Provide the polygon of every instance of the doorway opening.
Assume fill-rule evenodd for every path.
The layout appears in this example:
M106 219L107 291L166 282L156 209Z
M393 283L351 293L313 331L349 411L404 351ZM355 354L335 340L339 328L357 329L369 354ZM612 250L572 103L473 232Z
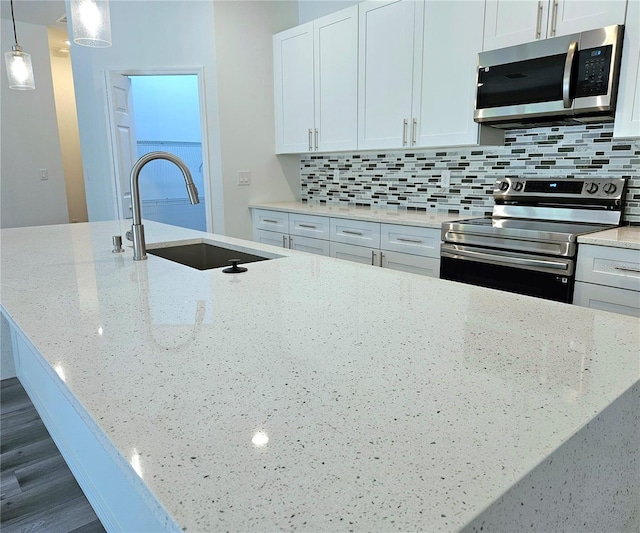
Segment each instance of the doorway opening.
M190 171L199 193L200 203L193 205L189 202L180 169L167 161L155 160L144 167L140 174L139 181L142 215L145 219L203 231L207 231L207 220L210 216L207 173L207 166L202 148L203 142L199 80L197 74L151 74L111 72L109 76L110 114L116 174L116 194L120 218L128 219L132 217L131 198L129 175L132 166L139 157L152 151L164 151L173 154L183 160Z

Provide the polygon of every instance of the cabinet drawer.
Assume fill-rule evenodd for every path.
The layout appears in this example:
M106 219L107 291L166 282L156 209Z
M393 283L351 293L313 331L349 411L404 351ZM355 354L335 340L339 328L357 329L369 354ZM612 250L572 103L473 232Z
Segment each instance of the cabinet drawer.
M440 267L440 258L435 258L383 250L381 253L381 266L385 268L407 272L438 278Z
M330 218L331 238L331 242L338 242L373 248L379 248L380 242L380 223L336 218Z
M319 255L328 256L330 255L330 243L328 240L316 239L307 237L295 236L289 236L289 248L295 250Z
M259 229L254 229L253 236L253 241L261 243L279 247L284 248L288 248L288 235L281 233L272 231L268 231Z
M416 227L391 224L381 224L381 241L380 248L384 250L389 250L398 252L435 258L439 258L440 254L441 234L441 229Z
M370 265L379 266L379 251L378 249L335 242L330 242L330 256L339 259Z
M330 219L326 217L293 213L289 213L289 233L292 235L328 240L330 239Z
M636 250L617 248L602 246L579 244L576 273L576 280L625 289L640 291L640 251Z
M581 282L575 282L573 304L600 310L618 313L633 316L640 318L640 292L604 286Z
M283 233L289 233L289 214L285 212L272 211L259 209L253 209L253 225L254 229L259 229Z

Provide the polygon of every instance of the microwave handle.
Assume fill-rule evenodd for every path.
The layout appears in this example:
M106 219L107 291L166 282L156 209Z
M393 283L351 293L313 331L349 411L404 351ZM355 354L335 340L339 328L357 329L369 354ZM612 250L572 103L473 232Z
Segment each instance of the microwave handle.
M567 53L564 69L562 89L563 93L563 104L564 108L570 108L574 102L570 92L571 88L571 78L575 54L578 46L578 43L574 41L570 43Z

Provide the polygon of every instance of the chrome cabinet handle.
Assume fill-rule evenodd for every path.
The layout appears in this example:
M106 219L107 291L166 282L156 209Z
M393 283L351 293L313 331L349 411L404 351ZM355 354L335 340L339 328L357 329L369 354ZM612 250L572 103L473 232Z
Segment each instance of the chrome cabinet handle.
M413 118L412 123L412 133L411 142L412 146L416 144L417 142L417 118Z
M616 266L618 265L614 266L614 269L622 271L637 272L639 272L640 274L640 269L639 267L635 267L623 265L624 266Z
M383 267L383 262L385 258L385 254L382 252L381 251L380 266L381 267Z
M570 43L565 61L562 86L563 102L564 108L570 108L573 102L570 92L571 86L571 78L573 61L578 44L576 41Z
M397 237L397 239L398 241L416 243L421 243L424 242L420 239L414 239L401 237Z
M405 146L407 145L407 133L408 121L409 120L405 119L403 121L403 130L402 141L402 145Z
M344 235L345 234L361 236L363 235L362 232L355 231L349 230L343 230Z
M374 266L375 266L375 260L376 252L373 250L372 249L371 256L371 265Z
M315 151L318 151L318 140L319 134L318 135L318 130L316 127L315 132Z
M558 8L558 0L555 0L553 4L552 20L551 29L551 35L552 37L556 35L557 16Z
M282 237L283 241L283 245L282 245L285 249L287 248L286 241L286 237L287 239L286 235L283 235Z
M312 136L313 138L313 132L311 128L308 129L309 143L309 151L313 151L313 141Z
M538 4L538 8L536 26L536 39L539 39L541 36L542 10L543 12L543 2L539 0Z
M316 227L315 225L309 224L302 224L302 223L298 225L302 228L306 228L315 229Z
M272 223L277 224L277 220L271 219L263 219L263 222Z
M291 236L289 236L289 248L292 249L293 249L293 240Z

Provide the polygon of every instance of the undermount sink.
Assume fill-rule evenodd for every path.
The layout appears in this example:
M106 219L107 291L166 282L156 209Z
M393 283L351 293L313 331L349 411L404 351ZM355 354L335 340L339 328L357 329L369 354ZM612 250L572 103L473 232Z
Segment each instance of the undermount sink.
M238 261L238 264L251 263L270 259L270 258L256 255L206 243L192 243L152 249L147 248L147 253L200 270L205 270L231 266L231 261Z

